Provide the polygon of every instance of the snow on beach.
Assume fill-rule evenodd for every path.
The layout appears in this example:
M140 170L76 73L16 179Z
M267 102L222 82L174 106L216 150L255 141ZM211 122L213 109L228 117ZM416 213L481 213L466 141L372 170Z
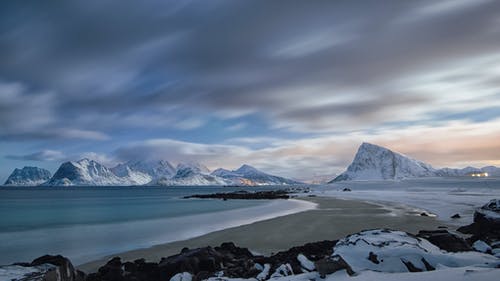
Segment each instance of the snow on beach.
M425 212L432 216L435 215L438 219L454 225L462 225L471 223L474 209L483 205L492 199L500 198L500 180L496 179L480 180L448 179L441 179L433 178L431 179L418 179L395 181L348 181L340 182L319 187L315 189L314 193L319 196L330 196L342 199L350 199L361 200L381 204L390 209L396 207L403 207L417 214ZM451 219L451 216L457 213L462 217L458 219ZM351 192L343 192L343 188L349 188Z

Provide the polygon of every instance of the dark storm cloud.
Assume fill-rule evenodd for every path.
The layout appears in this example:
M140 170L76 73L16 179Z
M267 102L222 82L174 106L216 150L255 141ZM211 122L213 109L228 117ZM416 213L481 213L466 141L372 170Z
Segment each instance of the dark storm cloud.
M4 139L34 138L44 136L58 138L64 135L106 137L114 127L127 127L130 120L164 120L166 125L186 116L204 119L209 114L229 112L242 115L251 112L262 113L270 124L310 131L333 131L331 122L318 123L317 119L330 120L342 118L344 126L360 126L360 119L369 120L370 125L387 122L393 111L425 105L432 107L435 99L426 95L408 96L404 88L413 75L434 71L443 65L470 57L497 53L500 42L500 31L497 27L500 14L500 3L496 1L453 1L438 5L433 1L316 1L312 3L308 1L89 1L25 2L14 1L3 4L0 15L0 78L7 83L18 83L26 87L16 100L22 100L23 115L7 109L0 114L1 124L11 124L15 119L38 120L37 124L21 127L11 125L0 136ZM47 100L36 102L44 94ZM9 107L1 101L0 108Z

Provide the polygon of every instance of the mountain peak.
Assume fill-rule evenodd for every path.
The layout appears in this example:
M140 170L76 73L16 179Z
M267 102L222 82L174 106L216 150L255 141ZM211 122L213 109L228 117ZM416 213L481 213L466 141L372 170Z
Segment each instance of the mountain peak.
M26 166L21 169L16 168L11 174L8 178L4 184L7 185L13 185L20 186L18 185L27 186L33 186L41 184L50 179L51 173L47 170L41 168L29 166Z
M413 159L405 155L393 151L387 148L366 142L362 142L355 156L353 161L349 166L346 171L332 181L353 180L377 180L398 179L419 177L432 176L436 175L436 170L431 166L425 163Z
M234 172L243 174L250 173L264 173L254 167L247 164L243 164L241 167L234 171Z
M183 162L178 164L177 167L177 171L182 170L190 170L194 172L201 173L210 173L210 171L207 167L200 163L191 161L189 162Z

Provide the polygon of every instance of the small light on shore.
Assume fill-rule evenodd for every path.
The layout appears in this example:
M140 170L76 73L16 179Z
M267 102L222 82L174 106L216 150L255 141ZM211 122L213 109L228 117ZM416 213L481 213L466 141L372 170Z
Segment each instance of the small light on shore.
M474 177L488 177L488 173L484 172L485 173L472 173L471 176Z

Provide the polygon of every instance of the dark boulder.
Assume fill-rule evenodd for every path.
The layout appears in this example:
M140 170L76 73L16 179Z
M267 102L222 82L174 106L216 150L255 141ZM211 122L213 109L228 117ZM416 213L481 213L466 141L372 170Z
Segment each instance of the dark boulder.
M338 255L334 255L334 256L324 258L319 260L315 262L315 266L321 278L325 278L327 274L331 274L340 270L344 270L345 269L350 276L354 275L355 273L350 266L342 257Z
M162 259L158 266L161 280L168 280L177 273L188 272L195 275L202 271L210 272L212 273L221 270L221 266L224 260L222 255L211 247L206 247L190 250L185 250L181 253L167 258Z
M103 266L99 268L98 272L101 276L101 280L112 281L119 281L124 280L123 274L124 272L122 268L121 258L119 257L115 257L110 260Z
M492 244L500 240L500 200L494 199L480 208L476 209L474 215L474 219L472 224L458 228L457 231L468 234L472 234L472 237L467 240L471 243L478 240L482 240L488 243L488 244Z
M451 217L452 219L456 219L461 218L460 214L457 213L452 216Z
M427 240L441 249L450 252L456 252L471 251L472 249L468 242L464 239L454 234L453 234L446 230L433 230L429 231L423 230L417 234L417 237L423 238Z

